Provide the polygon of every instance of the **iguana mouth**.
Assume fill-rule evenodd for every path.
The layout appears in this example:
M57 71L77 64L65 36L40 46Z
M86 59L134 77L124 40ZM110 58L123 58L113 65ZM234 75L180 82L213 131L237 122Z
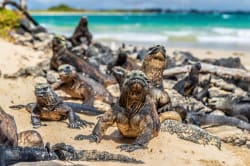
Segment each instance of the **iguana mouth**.
M154 55L158 53L162 54L164 57L163 57L165 60L166 56L166 51L164 47L160 45L156 45L156 46L149 48L149 50L148 54L150 55Z
M126 86L130 86L136 83L136 84L140 84L144 87L147 87L148 85L148 79L144 72L137 70L133 70L135 71L132 71L128 74L127 75L124 81L123 85Z
M49 89L49 85L47 84L37 84L35 88L35 95L38 97L43 97L47 95Z
M139 86L139 83L142 87L146 87L148 84L147 80L140 78L142 77L137 76L132 78L128 81L127 81L125 85L129 86L130 87L134 87L135 85Z

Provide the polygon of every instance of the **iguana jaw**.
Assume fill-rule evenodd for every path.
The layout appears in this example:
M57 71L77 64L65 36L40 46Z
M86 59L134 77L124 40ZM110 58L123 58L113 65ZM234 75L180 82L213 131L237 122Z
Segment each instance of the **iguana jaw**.
M74 67L70 65L66 64L67 65L61 65L58 69L59 75L61 79L65 82L71 81L75 75L76 73L76 71Z

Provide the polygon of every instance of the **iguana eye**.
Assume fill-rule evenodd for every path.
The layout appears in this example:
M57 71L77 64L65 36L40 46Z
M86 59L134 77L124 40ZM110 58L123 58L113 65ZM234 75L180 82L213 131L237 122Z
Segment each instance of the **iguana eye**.
M69 70L72 68L70 66L66 66L66 69Z
M60 67L59 72L63 72L65 70L61 68Z

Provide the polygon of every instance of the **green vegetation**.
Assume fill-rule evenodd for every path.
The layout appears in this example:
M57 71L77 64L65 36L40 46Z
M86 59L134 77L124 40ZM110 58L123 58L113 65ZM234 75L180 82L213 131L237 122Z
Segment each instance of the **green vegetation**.
M19 24L19 19L22 17L21 14L7 9L0 8L0 37L6 39L10 39L9 34L10 31L14 29L18 28Z
M48 7L48 11L54 11L67 12L82 11L84 10L82 10L76 9L69 6L65 4L61 4L57 6L53 6L49 8Z

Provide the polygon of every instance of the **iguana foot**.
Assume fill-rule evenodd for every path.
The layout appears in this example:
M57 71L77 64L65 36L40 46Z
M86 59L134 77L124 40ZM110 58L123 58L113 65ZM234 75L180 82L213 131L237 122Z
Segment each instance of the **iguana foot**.
M78 122L80 126L81 124L81 127L87 127L88 126L92 128L95 124L96 123L90 122L83 120L79 119L81 120L77 120L77 124Z
M73 139L78 140L89 140L89 142L95 142L99 143L100 142L100 138L92 134L90 135L83 135L82 134L75 136L75 138Z
M84 128L88 126L93 127L94 125L94 123L83 120L76 120L75 122L71 122L68 126L69 128L80 129L80 127Z
M74 160L76 156L75 154L76 152L74 148L75 147L70 146L72 145L67 145L64 143L59 143L54 145L53 145L51 149L56 153L60 160Z
M131 152L139 149L146 149L147 147L137 144L124 144L116 147L121 149L121 151Z
M75 151L74 147L70 145L66 145L65 143L58 143L52 146L52 150L57 151L58 150L62 150L67 151L73 153Z
M80 125L78 122L73 122L69 124L68 127L74 129L80 129L81 126Z

